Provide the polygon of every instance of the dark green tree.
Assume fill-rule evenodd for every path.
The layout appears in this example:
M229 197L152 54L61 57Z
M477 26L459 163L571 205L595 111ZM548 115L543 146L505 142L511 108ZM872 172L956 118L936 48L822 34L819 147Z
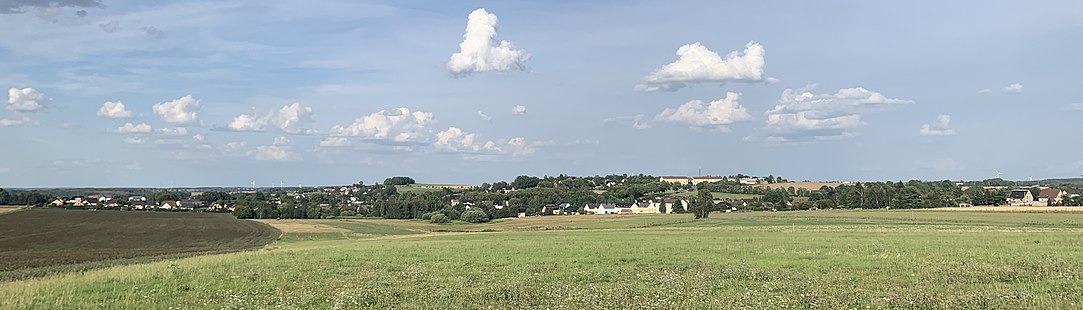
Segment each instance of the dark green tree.
M488 222L490 219L488 214L478 208L472 208L465 211L460 215L460 219L467 222L474 223L479 223Z
M693 212L696 219L705 219L709 217L709 214L713 206L713 197L710 191L704 188L700 188L698 192L697 196L692 202Z
M415 184L415 180L409 177L403 176L398 176L394 177L391 177L384 180L383 184L386 185L404 185Z
M520 175L510 184L512 188L519 189L527 189L537 187L541 179L532 176Z

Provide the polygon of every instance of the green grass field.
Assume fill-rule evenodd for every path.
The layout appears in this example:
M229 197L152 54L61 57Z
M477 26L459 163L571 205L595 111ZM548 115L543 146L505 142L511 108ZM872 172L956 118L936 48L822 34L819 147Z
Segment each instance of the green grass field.
M710 220L693 220L689 215L627 216L577 216L507 219L480 225L433 225L420 221L355 219L322 221L290 234L262 250L139 264L12 282L0 283L0 308L33 309L137 308L315 309L447 309L451 308L596 309L649 308L653 309L810 308L833 309L898 308L995 308L1079 309L1083 302L1083 213L944 212L940 211L811 211L799 212L713 214ZM349 238L318 231L329 227L348 231Z

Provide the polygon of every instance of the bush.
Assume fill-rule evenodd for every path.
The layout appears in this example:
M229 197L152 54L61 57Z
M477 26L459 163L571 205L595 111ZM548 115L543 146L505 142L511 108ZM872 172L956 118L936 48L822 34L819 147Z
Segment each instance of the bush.
M356 216L356 212L351 210L345 210L347 211L343 211L339 214L342 216L350 217L351 216Z
M451 220L457 220L461 219L461 213L455 209L446 209L442 212Z
M434 214L433 212L427 212L420 215L420 219L425 220L430 220Z
M479 223L488 222L490 219L488 215L484 211L477 209L471 209L465 211L460 215L460 219L467 222L474 223Z
M440 224L449 223L450 221L446 215L442 214L432 214L431 217L431 223L438 224Z

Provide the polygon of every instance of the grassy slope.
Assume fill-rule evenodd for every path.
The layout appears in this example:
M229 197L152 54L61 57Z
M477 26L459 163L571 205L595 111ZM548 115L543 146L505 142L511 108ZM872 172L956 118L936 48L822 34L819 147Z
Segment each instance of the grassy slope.
M645 217L598 217L593 221L580 221L586 216L531 219L539 222L505 221L486 225L512 231L409 238L394 235L367 240L296 241L276 243L273 250L205 256L0 284L0 299L11 308L82 308L103 305L120 308L445 308L862 308L866 306L917 308L1083 308L1082 248L1083 214L1022 214L916 211L837 211L827 212L716 214L711 220L691 221L686 215ZM608 228L600 230L523 231L544 220L565 228ZM423 231L417 221L386 221L376 224ZM361 232L390 231L389 227L354 228Z

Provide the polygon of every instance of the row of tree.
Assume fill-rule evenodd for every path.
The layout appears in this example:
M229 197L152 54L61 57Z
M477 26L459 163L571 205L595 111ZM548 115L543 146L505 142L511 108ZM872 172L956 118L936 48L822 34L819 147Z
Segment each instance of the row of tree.
M51 201L54 198L37 190L29 191L15 191L9 192L2 188L0 188L0 205L44 205Z

